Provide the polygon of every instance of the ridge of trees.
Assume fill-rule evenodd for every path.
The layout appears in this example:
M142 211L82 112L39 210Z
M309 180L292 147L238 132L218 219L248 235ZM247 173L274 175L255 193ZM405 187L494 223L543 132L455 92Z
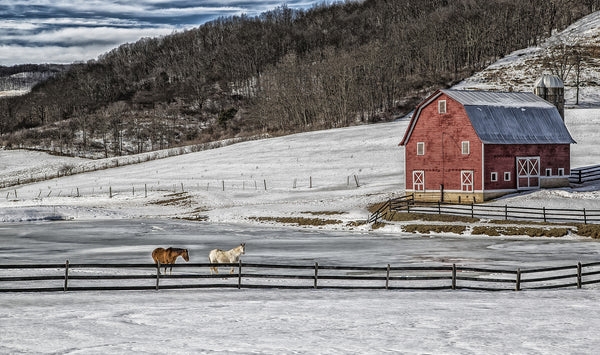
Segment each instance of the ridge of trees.
M254 17L242 16L217 19L193 29L158 38L144 38L134 43L124 44L87 63L71 64L70 69L38 84L25 96L0 99L0 135L6 147L35 147L74 155L103 157L135 153L258 133L280 134L386 120L410 111L428 90L457 82L514 50L533 45L585 15L600 8L599 0L366 0L315 6L306 10L293 10L283 6Z

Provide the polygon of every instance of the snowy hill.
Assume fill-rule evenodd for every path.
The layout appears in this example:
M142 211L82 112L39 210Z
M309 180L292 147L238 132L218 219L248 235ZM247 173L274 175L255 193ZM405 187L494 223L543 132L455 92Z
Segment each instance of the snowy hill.
M220 148L126 166L63 177L32 184L0 189L0 221L11 222L45 219L52 217L87 219L96 218L178 217L230 223L261 223L254 218L275 217L335 219L343 222L326 228L354 229L353 222L367 218L367 206L404 193L403 148L398 146L408 124L407 118L391 123L360 126L298 134L282 137L240 143ZM515 52L454 87L472 89L531 91L533 82L543 73L550 72L544 65L544 56L564 45L582 45L592 51L600 49L600 11L584 18L536 47ZM597 138L597 128L600 123L600 78L600 55L585 61L581 71L584 84L579 108L572 106L575 90L567 79L565 122L576 142L571 149L571 167L578 167L600 164L600 145ZM582 187L540 191L506 197L496 203L518 206L537 206L600 209L600 184ZM33 175L96 162L82 159L52 157L41 153L18 151L0 151L0 185L16 176L24 179Z
M538 46L516 51L494 63L482 71L454 86L455 89L470 89L533 92L533 83L543 74L557 74L556 63L563 61L562 68L569 75L565 75L565 99L567 107L576 103L576 68L573 63L574 57L573 50L578 50L582 55L580 75L580 95L579 102L581 106L595 106L600 105L600 55L600 12L595 12L585 17L573 24L563 31L555 34ZM548 63L550 59L554 59L553 63Z

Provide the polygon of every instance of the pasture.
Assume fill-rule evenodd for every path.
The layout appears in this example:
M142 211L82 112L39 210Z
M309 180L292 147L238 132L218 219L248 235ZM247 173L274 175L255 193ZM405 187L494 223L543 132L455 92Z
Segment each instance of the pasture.
M434 291L305 289L297 290L214 289L36 293L0 294L0 352L121 353L191 352L198 353L332 353L347 354L393 352L470 353L485 348L489 354L517 353L588 352L600 344L594 333L600 314L597 307L597 288L590 285L581 289L490 292L441 290ZM207 261L210 249L234 247L245 240L247 248L243 262L344 264L366 266L384 262L394 265L465 265L507 268L518 264L528 267L562 265L577 260L587 262L599 259L600 246L591 239L548 239L432 236L426 237L404 234L321 231L255 227L243 225L200 223L159 219L37 223L0 225L0 258L9 263L63 262L67 258L73 263L106 263L129 262L152 264L151 251L158 245L186 247L189 251L190 263ZM191 272L180 258L173 270L174 275ZM211 275L207 267L200 272Z

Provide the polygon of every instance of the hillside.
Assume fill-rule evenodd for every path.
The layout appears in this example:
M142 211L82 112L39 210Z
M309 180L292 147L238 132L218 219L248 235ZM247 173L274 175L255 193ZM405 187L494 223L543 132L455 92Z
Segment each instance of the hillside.
M543 74L552 74L560 76L565 84L565 106L597 106L600 102L600 36L600 12L595 12L574 23L564 30L555 34L536 46L516 51L489 66L483 70L455 85L455 89L474 89L508 91L532 91L535 80ZM549 58L556 59L549 63Z
M0 66L0 97L15 96L23 95L29 92L35 85L48 79L68 69L70 67L66 65L45 64L39 65L29 64L31 65L18 65L10 67L4 67Z
M65 73L39 84L28 95L0 100L0 137L4 146L42 149L58 153L97 158L134 154L161 149L234 137L244 138L266 133L277 135L390 120L408 113L428 91L456 83L515 50L533 45L599 7L597 2L486 0L449 2L444 0L367 0L318 5L308 10L295 11L283 6L253 18L245 16L219 19L194 29L159 38L148 38L118 47L95 60L75 65Z

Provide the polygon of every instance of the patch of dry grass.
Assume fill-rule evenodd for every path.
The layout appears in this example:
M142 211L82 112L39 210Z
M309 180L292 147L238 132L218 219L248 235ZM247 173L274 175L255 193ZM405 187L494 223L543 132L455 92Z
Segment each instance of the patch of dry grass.
M448 233L461 234L465 232L467 226L461 225L426 225L412 224L408 225L402 226L403 231L413 233L428 234L432 232L439 233Z
M507 236L524 235L532 237L563 237L569 233L569 228L549 228L551 229L528 227L514 227L492 226L477 226L473 228L472 235L481 235L498 236L502 235Z
M191 207L192 202L191 200L191 196L185 192L176 193L165 195L165 199L149 202L152 204L166 206L174 206Z
M320 226L334 224L340 224L343 222L340 220L326 219L316 218L294 217L249 217L249 219L264 222L273 222L289 224L296 224L302 226Z
M590 237L594 239L600 239L600 225L592 224L578 224L577 227L577 231L576 233L581 236L585 236Z
M341 215L346 213L347 212L337 211L304 211L300 213L306 214L317 215Z
M413 213L396 212L387 220L392 221L407 221L420 220L425 221L448 222L452 222L475 223L480 221L480 218L476 218L461 216L438 214Z

